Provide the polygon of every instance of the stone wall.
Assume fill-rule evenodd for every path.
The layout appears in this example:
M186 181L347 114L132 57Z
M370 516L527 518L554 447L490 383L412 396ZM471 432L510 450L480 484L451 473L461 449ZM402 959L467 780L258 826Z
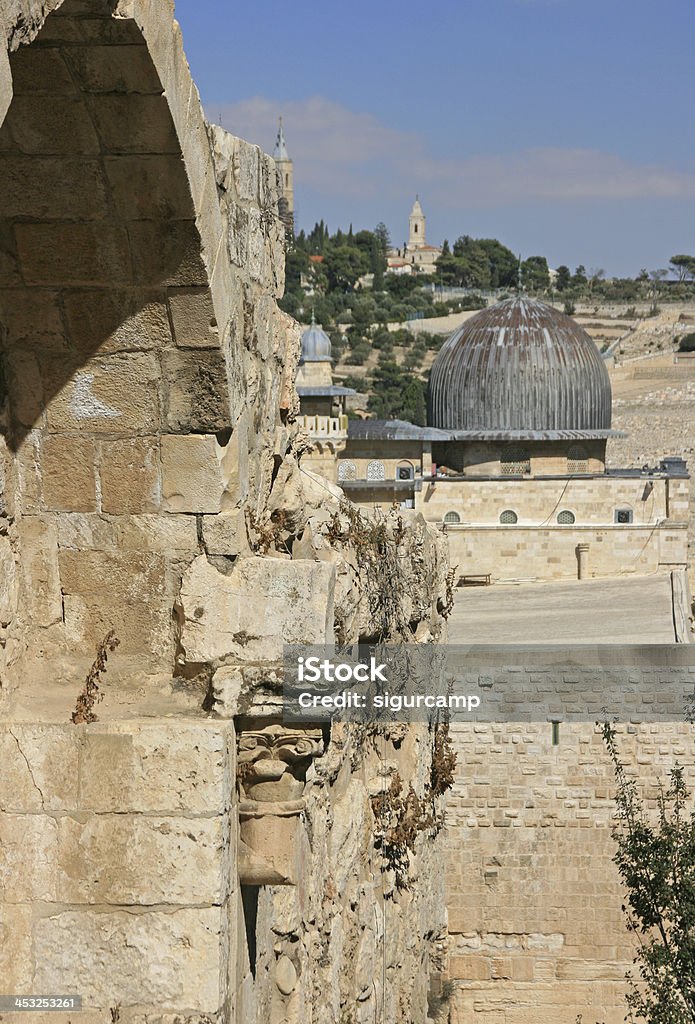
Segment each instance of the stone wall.
M615 789L612 771L598 727L587 724L561 724L558 744L554 746L549 724L452 725L456 750L467 771L458 778L447 808L447 899L449 914L449 979L455 984L451 1002L451 1024L529 1024L541 1020L574 1024L579 1013L585 1021L619 1024L625 1019L625 973L634 955L621 910L624 897L612 858L615 847L610 835ZM685 767L689 787L695 783L690 725L617 725L620 756L637 776L648 807L655 809L659 783L666 781L669 769L678 761Z
M0 47L0 591L0 879L3 932L2 973L23 995L42 987L82 992L88 1021L288 1022L303 1018L334 1024L371 1020L386 997L404 1021L423 1019L431 953L442 925L434 833L422 831L409 854L408 887L395 890L378 846L372 794L401 774L426 798L434 739L428 733L393 736L375 753L370 737L283 729L279 704L281 643L371 639L393 629L402 640L430 641L442 635L446 604L446 543L419 518L386 517L380 542L403 572L401 580L373 572L358 525L342 494L301 466L307 443L295 424L299 329L277 306L284 272L276 170L270 157L205 122L169 0L7 0L0 9L10 59ZM72 725L77 696L89 677L102 687L97 723ZM388 992L365 984L374 949L386 933ZM100 670L89 674L98 646L113 629L120 643Z

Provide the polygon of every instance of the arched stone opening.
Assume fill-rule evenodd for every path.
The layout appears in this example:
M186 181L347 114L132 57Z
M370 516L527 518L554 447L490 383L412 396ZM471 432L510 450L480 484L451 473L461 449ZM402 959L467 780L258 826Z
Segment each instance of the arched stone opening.
M168 3L64 0L41 24L21 15L28 3L14 3L12 23L23 25L22 36L13 38L0 139L0 386L2 462L0 484L0 561L7 585L0 588L0 692L65 683L71 693L93 660L97 645L112 628L122 642L110 672L136 686L149 676L172 679L177 634L172 615L182 572L202 548L205 520L241 506L249 497L249 435L268 451L255 467L255 497L260 501L271 480L273 456L267 433L276 429L287 383L278 354L273 288L280 287L272 247L280 238L270 165L255 147L234 148L235 140L206 126ZM256 368L258 349L264 347L269 363L265 375ZM252 291L270 276L272 286L261 300Z

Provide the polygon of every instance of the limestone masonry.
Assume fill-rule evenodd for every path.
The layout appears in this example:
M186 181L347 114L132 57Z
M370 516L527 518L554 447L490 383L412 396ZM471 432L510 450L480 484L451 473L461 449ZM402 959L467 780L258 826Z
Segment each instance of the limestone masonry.
M685 581L688 479L684 464L604 479L606 436L591 436L564 498L579 523L562 525L567 546L547 560L548 533L522 522L505 555L488 536L502 472L473 474L462 464L455 484L432 470L432 444L405 438L377 470L346 429L345 389L333 388L318 360L304 360L299 401L300 329L276 304L284 289L284 243L293 213L292 166L280 130L277 161L205 120L169 0L0 0L0 503L0 995L76 994L85 999L80 1024L522 1024L622 1019L623 971L631 956L610 849L611 775L593 725L571 726L556 745L546 725L421 725L294 727L281 718L283 644L442 643L455 600L449 558L500 576L498 562L552 566L551 576L577 577L577 550L591 534L587 576L633 564L638 574L660 571L680 595L679 640L689 637ZM652 801L659 776L679 757L692 767L692 731L675 724L625 727L626 751ZM509 509L537 519L555 506L557 483L524 490L535 459L567 463L571 452L538 444L509 488ZM452 486L476 516L473 530L450 518ZM350 501L360 481L383 508L371 515ZM634 521L604 523L606 507L634 511ZM425 242L422 210L414 208L410 235ZM13 1023L47 1024L49 1015L16 1013ZM353 469L328 479L316 470L352 461Z

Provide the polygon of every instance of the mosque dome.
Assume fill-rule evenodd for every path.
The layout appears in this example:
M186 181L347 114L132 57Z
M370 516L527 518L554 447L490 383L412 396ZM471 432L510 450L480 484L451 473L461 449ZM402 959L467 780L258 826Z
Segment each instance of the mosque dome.
M306 329L302 335L301 344L301 348L300 363L307 362L323 362L331 360L331 342L329 337L312 319L312 323L310 327Z
M552 307L533 299L518 297L497 304L476 314L449 337L438 354L431 371L428 405L428 423L430 427L453 431L500 432L537 432L550 437L560 431L579 431L588 436L608 436L611 423L611 385L605 364L593 340L575 321Z

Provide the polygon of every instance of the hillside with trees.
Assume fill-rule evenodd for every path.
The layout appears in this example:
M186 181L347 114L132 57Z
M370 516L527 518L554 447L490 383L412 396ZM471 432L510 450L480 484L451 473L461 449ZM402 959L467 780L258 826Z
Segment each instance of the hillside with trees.
M434 275L388 273L386 263L391 244L387 228L382 222L372 230L330 231L322 220L309 233L299 232L287 254L285 294L279 305L299 321L308 324L313 316L331 336L337 379L368 395L368 412L381 418L398 417L424 424L428 370L445 336L423 331L421 321L483 307L520 290L561 305L571 315L579 304L625 304L625 315L634 314L635 304L648 302L654 312L662 302L695 299L695 257L682 254L673 256L668 269L642 270L635 278L607 278L603 269L559 265L552 273L542 254L521 259L498 239L477 239L462 234L452 245L445 241Z

